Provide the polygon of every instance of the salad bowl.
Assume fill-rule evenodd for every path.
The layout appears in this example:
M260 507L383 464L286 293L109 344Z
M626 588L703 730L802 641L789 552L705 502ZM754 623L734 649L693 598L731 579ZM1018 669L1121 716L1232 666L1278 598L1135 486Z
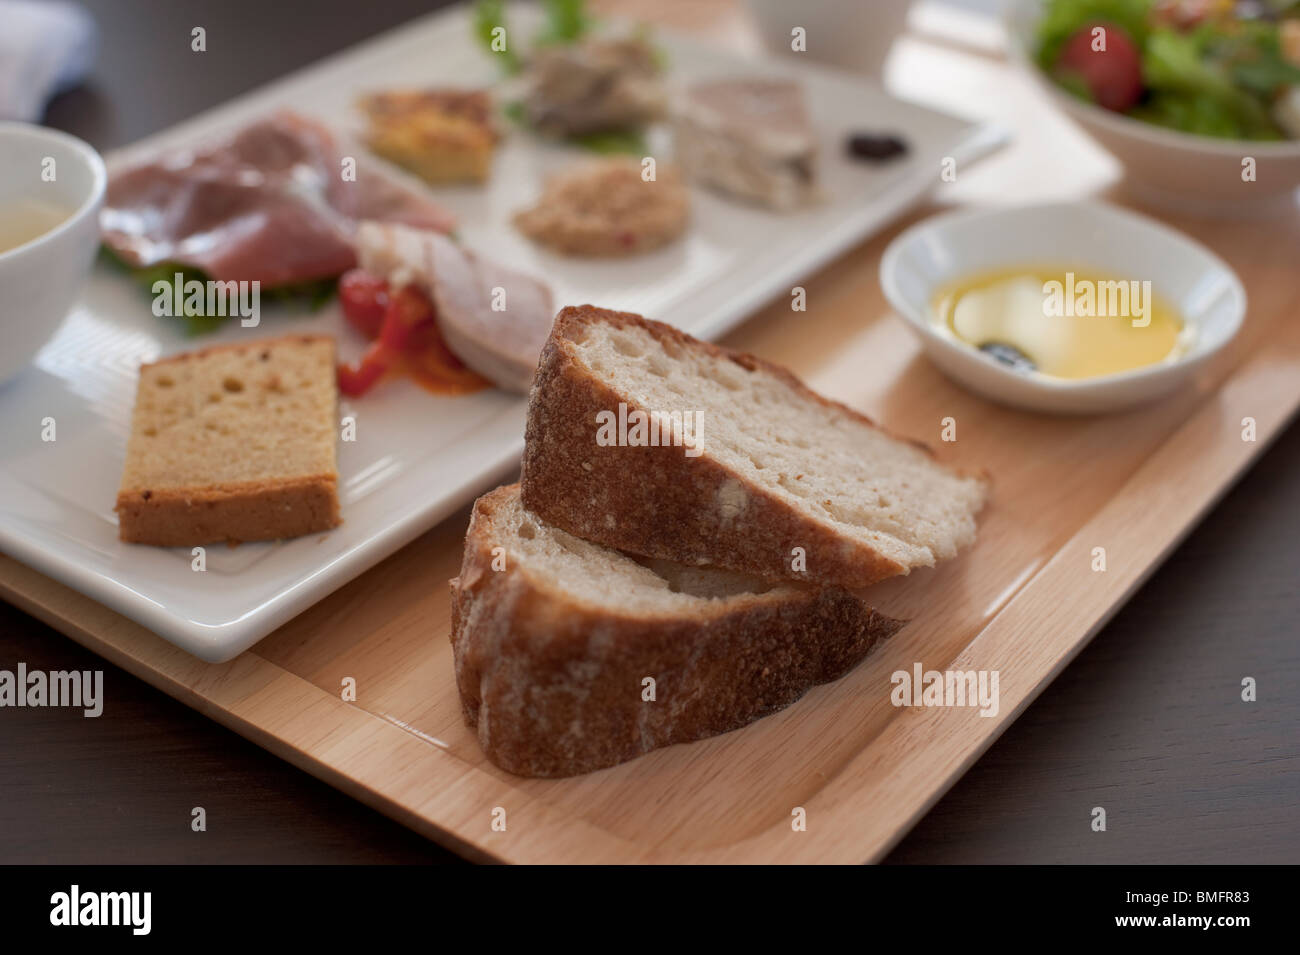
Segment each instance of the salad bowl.
M1012 57L1023 66L1058 107L1125 166L1129 186L1142 198L1192 211L1218 213L1283 211L1292 208L1300 185L1300 138L1277 140L1223 138L1163 125L1103 107L1065 89L1041 68L1038 55L1043 19L1049 4L1042 0L1007 0L1003 12ZM1088 28L1105 19L1087 14L1108 5L1084 0L1072 0L1079 12L1079 28ZM1292 92L1300 113L1300 86ZM1143 73L1152 69L1141 50ZM1056 6L1071 4L1071 0L1053 0ZM1189 88L1199 79L1187 77ZM1195 64L1185 64L1190 72Z

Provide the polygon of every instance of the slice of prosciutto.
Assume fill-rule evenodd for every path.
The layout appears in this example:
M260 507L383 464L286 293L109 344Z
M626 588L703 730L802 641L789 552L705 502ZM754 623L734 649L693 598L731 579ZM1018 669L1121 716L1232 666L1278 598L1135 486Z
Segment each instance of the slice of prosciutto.
M448 347L465 365L503 389L526 394L555 315L551 289L541 281L488 260L439 233L390 223L362 222L357 232L357 248L361 269L386 279L394 289L412 283L425 292L435 305L438 326Z
M451 215L423 195L371 169L362 169L350 181L344 178L343 153L326 127L298 115L284 111L248 125L225 137L188 148L167 149L149 161L112 174L100 218L104 242L131 266L142 267L172 262L196 268L217 280L259 281L267 288L335 277L356 265L353 240L357 222L366 218L448 232L455 224Z

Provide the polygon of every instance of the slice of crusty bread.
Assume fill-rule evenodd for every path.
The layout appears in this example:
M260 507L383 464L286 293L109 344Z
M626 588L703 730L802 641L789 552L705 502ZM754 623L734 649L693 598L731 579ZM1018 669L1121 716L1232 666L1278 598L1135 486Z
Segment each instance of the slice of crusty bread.
M614 765L655 748L727 732L789 705L813 686L839 678L902 625L843 591L763 582L747 575L662 562L645 564L547 525L523 509L517 484L485 494L475 504L467 534L462 571L452 583L454 666L464 714L491 761L519 775L553 777L574 775ZM647 678L654 680L654 700L647 700Z
M975 516L986 497L986 480L941 466L926 447L891 435L854 410L813 393L783 367L699 341L671 327L630 314L585 306L562 309L544 349L530 395L522 476L523 504L543 519L575 535L636 554L731 568L768 577L811 581L854 589L952 556L975 537ZM637 437L629 427L627 444L602 444L602 428L621 406L651 414L693 416L698 430L663 426L659 445L626 446Z
M300 336L215 347L173 356L141 368L124 471L116 505L121 540L163 546L190 546L218 541L233 542L285 538L329 529L340 523L334 436L337 397L334 341L329 337Z

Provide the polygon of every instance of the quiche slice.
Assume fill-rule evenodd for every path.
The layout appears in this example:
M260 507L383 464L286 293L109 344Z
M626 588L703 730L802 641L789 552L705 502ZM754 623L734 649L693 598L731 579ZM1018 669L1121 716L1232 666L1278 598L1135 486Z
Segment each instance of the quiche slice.
M492 102L486 91L454 89L384 91L364 96L358 104L367 121L365 140L371 150L432 184L467 182L482 183L489 177L492 155L499 136L492 120Z

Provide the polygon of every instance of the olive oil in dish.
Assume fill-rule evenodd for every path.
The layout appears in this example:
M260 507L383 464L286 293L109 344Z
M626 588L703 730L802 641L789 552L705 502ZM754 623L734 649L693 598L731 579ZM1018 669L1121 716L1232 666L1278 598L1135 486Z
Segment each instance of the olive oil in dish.
M1017 370L1061 379L1085 379L1114 374L1175 359L1186 352L1192 334L1175 309L1152 291L1150 283L1084 269L1050 266L1020 266L976 272L943 286L934 298L934 320L945 332Z
M30 198L21 198L0 203L0 254L13 250L44 235L69 218L74 211L58 204Z

